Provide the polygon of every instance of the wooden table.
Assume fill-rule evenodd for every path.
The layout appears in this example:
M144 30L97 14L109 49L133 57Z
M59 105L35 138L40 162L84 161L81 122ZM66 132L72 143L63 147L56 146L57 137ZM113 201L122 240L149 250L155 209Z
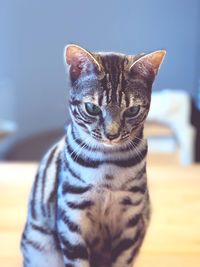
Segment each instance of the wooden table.
M173 165L151 163L148 169L149 177L149 183L153 209L152 221L141 252L136 263L135 267L200 267L200 165L185 167ZM25 220L28 194L31 186L36 168L36 163L9 163L1 163L0 166L0 259L0 267L21 267L21 258L19 250L19 244L20 236Z

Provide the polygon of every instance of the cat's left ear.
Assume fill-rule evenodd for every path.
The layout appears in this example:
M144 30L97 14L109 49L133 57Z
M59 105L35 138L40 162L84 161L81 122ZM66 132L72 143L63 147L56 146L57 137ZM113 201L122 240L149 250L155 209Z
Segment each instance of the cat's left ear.
M92 53L91 53L85 49L79 46L74 44L69 44L71 45L66 46L64 52L64 58L65 62L69 68L69 72L71 81L74 82L79 79L79 78L84 76L88 76L92 74L97 74L101 71L101 67L99 63Z
M129 69L129 70L131 73L135 73L140 75L144 78L155 80L154 79L163 61L166 54L166 51L164 50L159 50L145 55L142 55L140 58L133 62Z

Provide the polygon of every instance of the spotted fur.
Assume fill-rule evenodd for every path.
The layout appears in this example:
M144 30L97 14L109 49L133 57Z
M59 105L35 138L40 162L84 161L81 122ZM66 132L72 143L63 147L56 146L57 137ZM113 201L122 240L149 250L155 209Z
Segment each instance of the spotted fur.
M25 267L129 267L133 265L144 238L149 221L150 213L149 195L146 174L146 166L147 144L143 136L143 126L149 110L151 95L151 87L165 53L164 51L159 51L145 55L131 56L114 53L91 53L76 45L69 45L65 51L65 58L68 68L70 93L69 106L72 121L67 128L66 136L51 148L44 157L40 164L30 196L26 225L22 236L21 245ZM97 115L88 113L86 102L95 111Z

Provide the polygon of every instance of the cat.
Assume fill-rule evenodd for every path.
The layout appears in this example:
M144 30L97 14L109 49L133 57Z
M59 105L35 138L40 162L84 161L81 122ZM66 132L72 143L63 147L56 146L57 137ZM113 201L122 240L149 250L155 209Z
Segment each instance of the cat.
M64 57L66 63L69 80L69 110L72 122L67 126L66 135L46 153L38 169L30 196L27 219L21 241L21 247L25 267L132 267L142 244L150 219L150 205L146 174L147 143L143 136L143 126L149 110L150 105L152 84L163 60L166 52L162 50L147 54L132 56L116 53L92 53L77 45L71 44L65 48Z

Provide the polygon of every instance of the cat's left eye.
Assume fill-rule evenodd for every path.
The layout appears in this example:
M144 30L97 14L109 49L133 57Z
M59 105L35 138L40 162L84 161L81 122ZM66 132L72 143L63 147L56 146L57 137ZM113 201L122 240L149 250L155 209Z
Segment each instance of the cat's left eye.
M101 109L96 105L92 103L87 102L86 104L85 102L85 108L88 114L93 116L97 116L101 114Z
M138 104L137 106L133 106L127 109L124 113L125 116L128 117L136 117L138 114L140 110L140 106Z

